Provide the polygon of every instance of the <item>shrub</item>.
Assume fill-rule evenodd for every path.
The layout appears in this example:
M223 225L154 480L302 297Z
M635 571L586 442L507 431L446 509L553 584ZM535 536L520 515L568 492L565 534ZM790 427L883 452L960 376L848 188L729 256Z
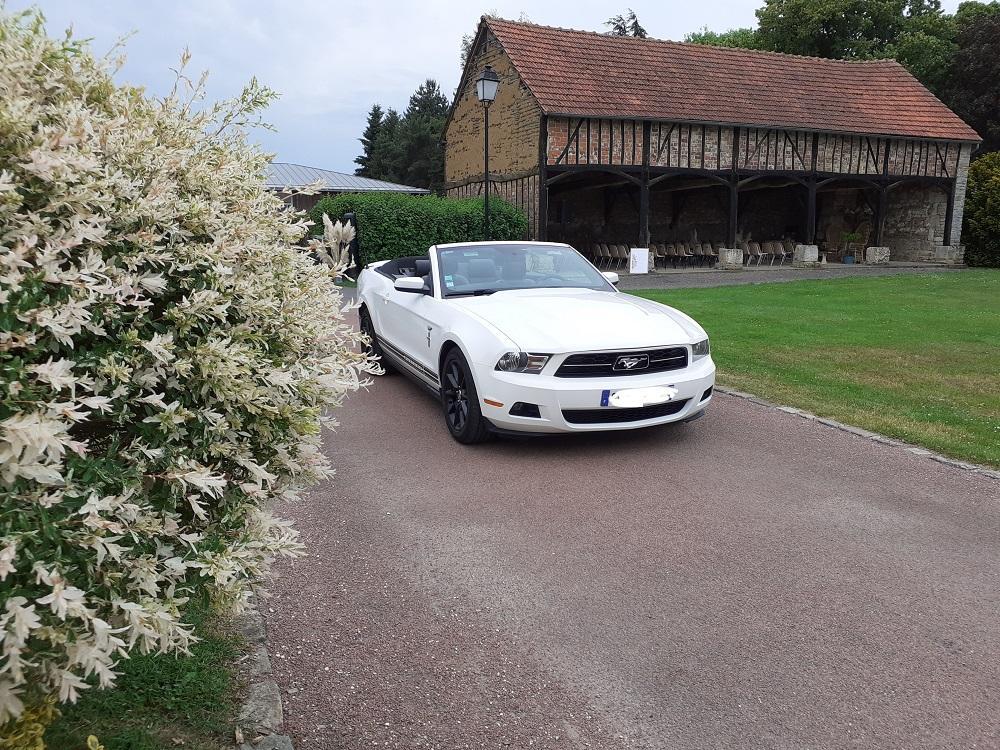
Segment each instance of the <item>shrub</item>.
M311 261L297 244L308 226L262 186L268 157L247 143L244 132L273 94L252 82L236 100L205 106L202 89L179 74L177 87L165 100L147 100L141 90L114 85L108 67L78 41L47 39L38 13L11 15L0 8L0 320L0 724L16 725L26 706L44 707L48 695L72 702L85 686L114 684L116 662L131 651L183 652L196 636L182 619L190 593L203 587L217 599L241 601L248 581L260 575L273 556L299 550L293 529L267 511L272 499L293 498L308 483L330 473L318 445L323 412L343 400L375 366L356 350L357 336L341 317L339 294L326 268Z
M431 196L415 196L397 193L349 193L321 199L311 212L315 232L321 231L321 215L326 214L335 220L350 210L356 214L358 223L359 249L363 263L425 253L432 244L483 240L483 202L481 198L456 199ZM528 229L527 220L522 211L501 199L494 197L490 200L491 238L498 240L516 240L525 238Z
M970 265L1000 267L1000 152L992 152L977 159L970 165L963 226L963 241L966 247L965 260Z

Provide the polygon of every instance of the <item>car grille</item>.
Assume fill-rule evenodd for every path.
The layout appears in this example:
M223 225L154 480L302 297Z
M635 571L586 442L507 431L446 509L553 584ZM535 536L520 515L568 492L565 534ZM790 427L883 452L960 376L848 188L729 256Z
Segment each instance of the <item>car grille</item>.
M573 354L567 357L555 372L555 377L593 377L638 375L683 369L688 365L688 351L686 347L665 348L636 351L602 352ZM647 357L645 366L640 366L633 369L616 368L616 362L622 358Z
M688 399L677 401L672 401L661 404L631 408L566 409L562 411L564 419L570 424L601 424L633 422L657 418L678 413L684 409Z

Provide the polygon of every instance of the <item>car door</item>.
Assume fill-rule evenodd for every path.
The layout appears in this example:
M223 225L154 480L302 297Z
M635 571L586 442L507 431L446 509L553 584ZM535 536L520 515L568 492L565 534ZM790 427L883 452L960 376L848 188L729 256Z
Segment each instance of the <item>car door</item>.
M399 291L392 287L387 293L383 313L384 337L412 359L420 374L436 384L438 375L437 353L442 343L442 332L446 317L446 302L441 299L437 280L436 264L432 261L432 294L424 294Z

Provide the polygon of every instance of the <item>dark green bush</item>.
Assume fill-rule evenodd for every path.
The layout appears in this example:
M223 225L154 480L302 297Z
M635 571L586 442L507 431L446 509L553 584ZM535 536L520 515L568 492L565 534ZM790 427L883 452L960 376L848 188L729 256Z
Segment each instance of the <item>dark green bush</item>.
M968 265L1000 267L1000 152L993 152L976 159L970 166L963 227L963 242L966 246L965 259Z
M483 216L484 202L482 198L455 199L432 196L414 196L397 193L347 193L321 199L310 213L316 233L322 233L322 215L326 212L334 222L346 212L353 211L357 217L362 263L424 253L434 244L483 240ZM521 210L499 198L490 198L491 240L520 240L527 236L527 219Z

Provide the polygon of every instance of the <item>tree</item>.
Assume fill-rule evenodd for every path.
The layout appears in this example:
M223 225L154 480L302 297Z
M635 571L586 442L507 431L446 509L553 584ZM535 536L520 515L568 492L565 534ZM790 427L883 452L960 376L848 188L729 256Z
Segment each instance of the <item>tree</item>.
M411 96L401 124L399 141L403 157L400 166L401 182L424 188L437 192L444 186L444 151L442 137L449 104L447 99L442 95L436 81L428 78Z
M766 48L787 53L842 59L864 59L888 56L888 50L906 28L908 18L940 16L939 0L765 0L764 6L756 11L759 24L759 33Z
M381 126L373 144L367 168L368 172L367 176L375 179L391 181L398 181L402 159L402 155L398 140L400 133L401 119L399 113L395 110L389 107L382 121Z
M755 49L762 49L764 44L754 28L735 28L720 33L712 31L705 27L699 31L686 34L684 38L684 42L727 47Z
M971 265L1000 267L1000 152L993 152L976 159L970 167L963 228L963 241L966 246L965 260Z
M961 3L955 17L959 27L956 52L951 63L946 102L984 138L980 153L1000 151L1000 2L986 3Z
M360 139L363 149L363 154L354 159L359 166L355 171L356 176L375 177L371 173L372 161L374 148L383 125L383 111L380 105L374 104L369 112L365 131Z
M364 160L365 175L372 178L411 185L437 191L443 187L444 175L444 151L442 137L449 106L436 80L428 79L413 92L403 116L390 107L382 118L371 146L357 161ZM360 141L365 145L368 129Z
M939 0L765 0L763 7L757 10L759 29L739 28L720 33L706 29L686 35L687 42L761 49L787 53L842 59L892 58L897 60L934 93L947 103L955 101L949 91L953 60L958 49L958 30L968 25L978 25L982 19L990 16L1000 3L963 2L954 16L942 12Z
M620 14L609 19L603 24L609 28L608 35L617 36L630 36L640 38L645 38L649 35L641 25L634 11L629 7L627 14Z
M182 653L197 636L183 618L188 597L208 594L217 601L242 602L274 556L300 550L289 524L271 515L273 501L294 499L306 485L331 474L318 442L328 414L376 368L342 314L340 295L326 269L308 257L322 242L299 245L308 224L262 183L270 156L249 142L245 132L275 95L254 81L233 101L205 105L203 84L188 85L182 58L176 89L163 99L148 99L141 89L115 84L108 63L95 59L79 39L48 39L38 12L11 15L0 8L0 247L0 642L0 737L17 736L21 713L54 698L72 702L81 690L114 685L116 663L131 651Z
M410 97L408 106L404 113L405 119L411 119L417 117L444 117L448 114L449 101L441 92L438 83L432 79L427 79Z

